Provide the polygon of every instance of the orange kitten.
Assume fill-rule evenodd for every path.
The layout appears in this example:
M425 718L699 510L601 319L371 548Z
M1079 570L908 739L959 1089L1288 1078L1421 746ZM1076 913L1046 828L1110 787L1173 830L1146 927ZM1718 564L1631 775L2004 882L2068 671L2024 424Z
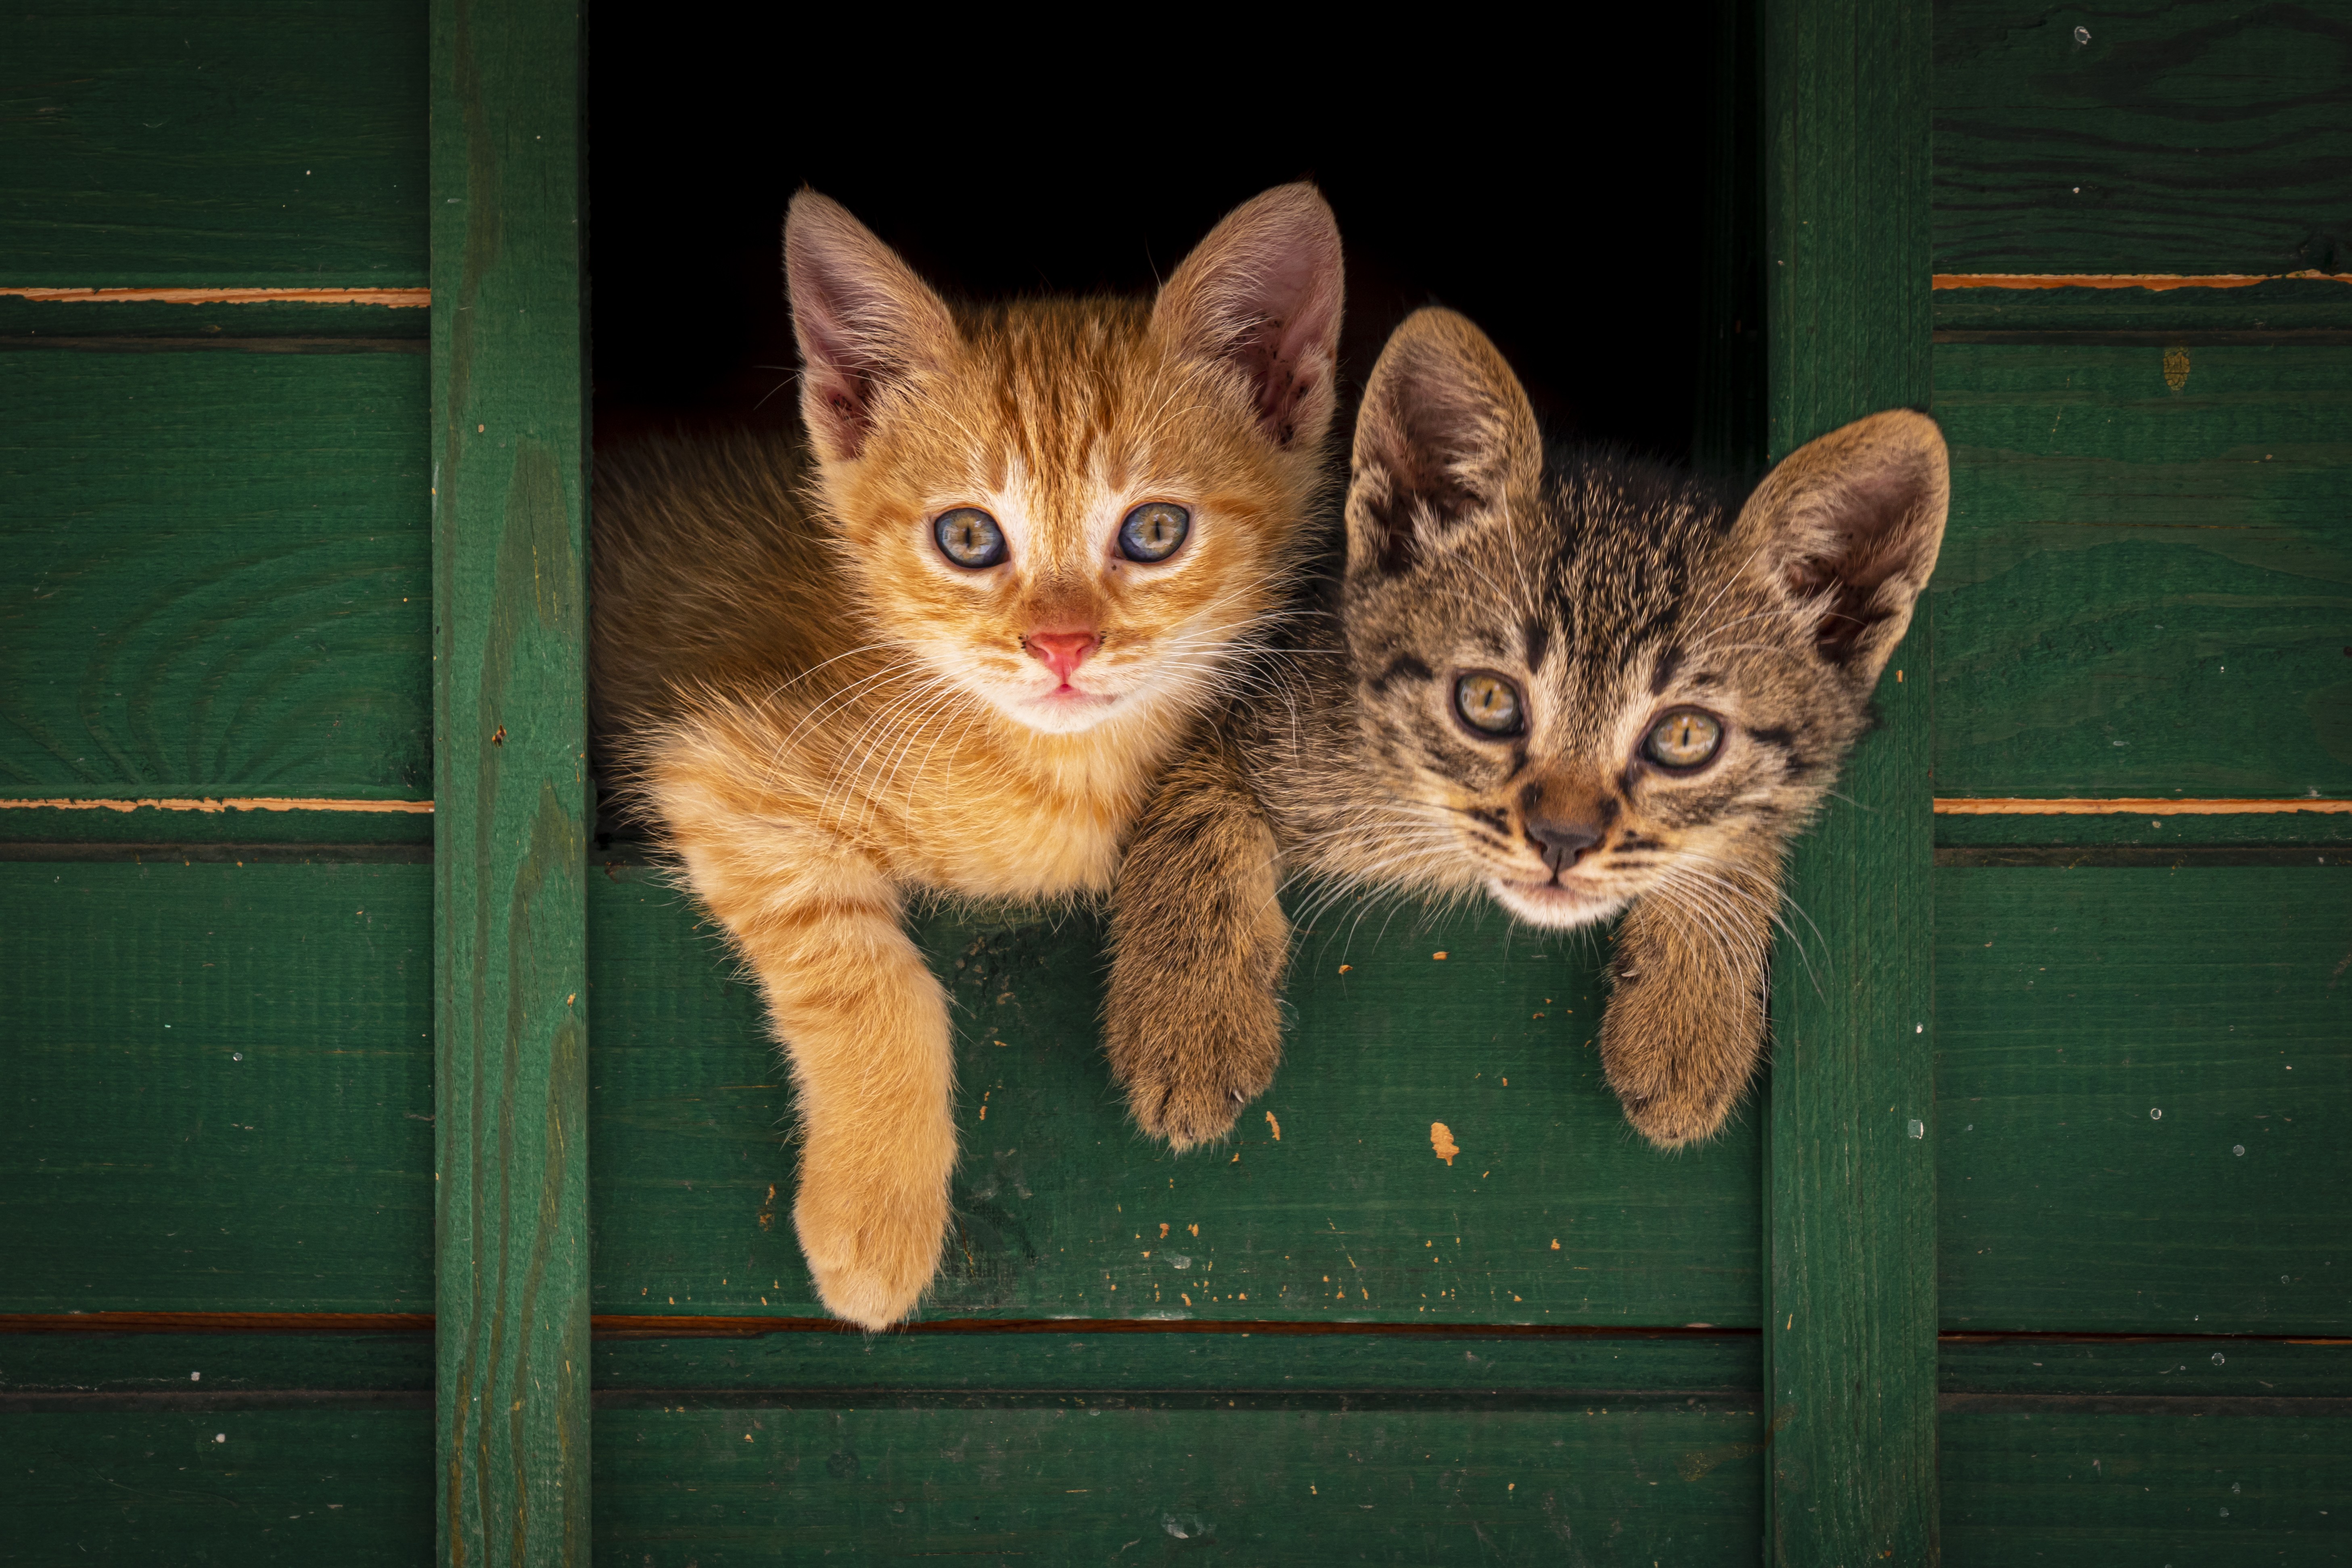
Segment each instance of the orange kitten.
M803 191L785 222L785 267L802 356L805 446L766 437L656 444L599 460L595 492L593 686L598 731L634 808L653 821L756 975L792 1068L803 1143L795 1223L820 1298L834 1314L875 1329L906 1317L931 1278L945 1234L955 1142L948 1002L900 920L910 890L1024 900L1108 890L1129 825L1159 773L1219 693L1232 650L1276 610L1322 475L1342 297L1339 240L1328 205L1307 184L1269 190L1223 219L1150 303L1103 298L952 310L838 204Z

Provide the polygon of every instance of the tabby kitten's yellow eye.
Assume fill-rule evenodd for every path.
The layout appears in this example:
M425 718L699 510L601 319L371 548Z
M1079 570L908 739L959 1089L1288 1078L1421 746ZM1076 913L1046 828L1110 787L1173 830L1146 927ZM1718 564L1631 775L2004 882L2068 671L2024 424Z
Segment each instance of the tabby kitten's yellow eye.
M934 538L942 554L957 566L977 570L1003 563L1008 553L1002 530L992 516L978 509L964 507L943 512L933 524Z
M1719 721L1702 711L1685 709L1668 713L1654 724L1644 740L1643 752L1651 761L1667 769L1685 770L1693 769L1711 760L1720 747L1722 730Z
M1181 545L1189 532L1189 513L1185 508L1169 503L1154 502L1137 507L1127 515L1118 532L1120 552L1129 560L1149 563L1165 560Z
M1521 697L1516 686L1505 678L1487 672L1475 672L1460 676L1454 683L1454 699L1456 710L1464 722L1483 735L1506 736L1517 734L1524 729Z

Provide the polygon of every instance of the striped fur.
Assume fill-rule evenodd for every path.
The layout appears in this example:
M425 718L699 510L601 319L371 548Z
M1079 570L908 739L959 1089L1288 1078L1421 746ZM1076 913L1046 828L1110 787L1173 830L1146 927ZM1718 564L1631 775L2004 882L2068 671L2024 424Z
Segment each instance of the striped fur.
M1433 309L1400 327L1374 371L1356 430L1345 577L1336 607L1304 618L1295 656L1274 665L1282 700L1235 704L1221 748L1174 774L1131 846L1118 890L1108 1038L1141 1117L1181 1145L1224 1132L1242 1101L1269 1082L1280 1032L1276 990L1288 933L1269 911L1275 866L1327 891L1393 890L1442 900L1486 893L1524 921L1556 929L1621 921L1601 1054L1631 1121L1661 1147L1711 1137L1722 1125L1761 1058L1767 954L1780 914L1784 847L1814 814L1869 720L1869 699L1935 563L1947 507L1946 452L1932 421L1911 412L1881 413L1791 454L1741 507L1685 475L1601 453L1544 448L1523 389L1486 337L1462 317ZM1722 746L1703 766L1662 768L1643 749L1654 724L1678 710L1719 721ZM1524 721L1517 733L1482 734L1455 710L1456 680L1483 672L1518 692ZM1206 897L1208 886L1268 890L1241 900Z

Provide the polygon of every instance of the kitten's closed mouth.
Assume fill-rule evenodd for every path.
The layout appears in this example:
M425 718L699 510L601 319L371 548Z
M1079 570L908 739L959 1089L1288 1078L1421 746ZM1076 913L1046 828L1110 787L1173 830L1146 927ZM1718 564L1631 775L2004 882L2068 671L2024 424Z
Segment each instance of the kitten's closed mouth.
M1532 923L1559 927L1581 925L1603 920L1622 907L1623 899L1598 896L1554 881L1523 882L1496 878L1490 884L1499 901Z

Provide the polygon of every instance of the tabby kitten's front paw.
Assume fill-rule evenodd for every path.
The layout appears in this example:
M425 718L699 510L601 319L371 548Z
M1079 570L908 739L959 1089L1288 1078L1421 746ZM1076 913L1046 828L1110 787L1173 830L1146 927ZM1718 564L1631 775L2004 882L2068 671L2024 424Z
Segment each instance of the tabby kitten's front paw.
M800 1243L820 1300L830 1314L872 1331L886 1329L910 1315L936 1271L950 1216L945 1180L923 1184L804 1176L795 1205L795 1224Z
M1744 1091L1762 1054L1766 1024L1761 991L1753 977L1698 976L1667 963L1652 969L1622 950L1612 968L1612 987L1602 1020L1600 1047L1603 1069L1631 1123L1660 1149L1673 1149L1706 1140L1718 1132Z
M1115 1075L1127 1089L1131 1112L1143 1131L1180 1152L1228 1136L1244 1107L1270 1086L1279 1061L1281 1027L1278 1002L1271 994L1234 998L1189 1010L1163 1000L1137 1016L1114 1003L1106 1038Z

